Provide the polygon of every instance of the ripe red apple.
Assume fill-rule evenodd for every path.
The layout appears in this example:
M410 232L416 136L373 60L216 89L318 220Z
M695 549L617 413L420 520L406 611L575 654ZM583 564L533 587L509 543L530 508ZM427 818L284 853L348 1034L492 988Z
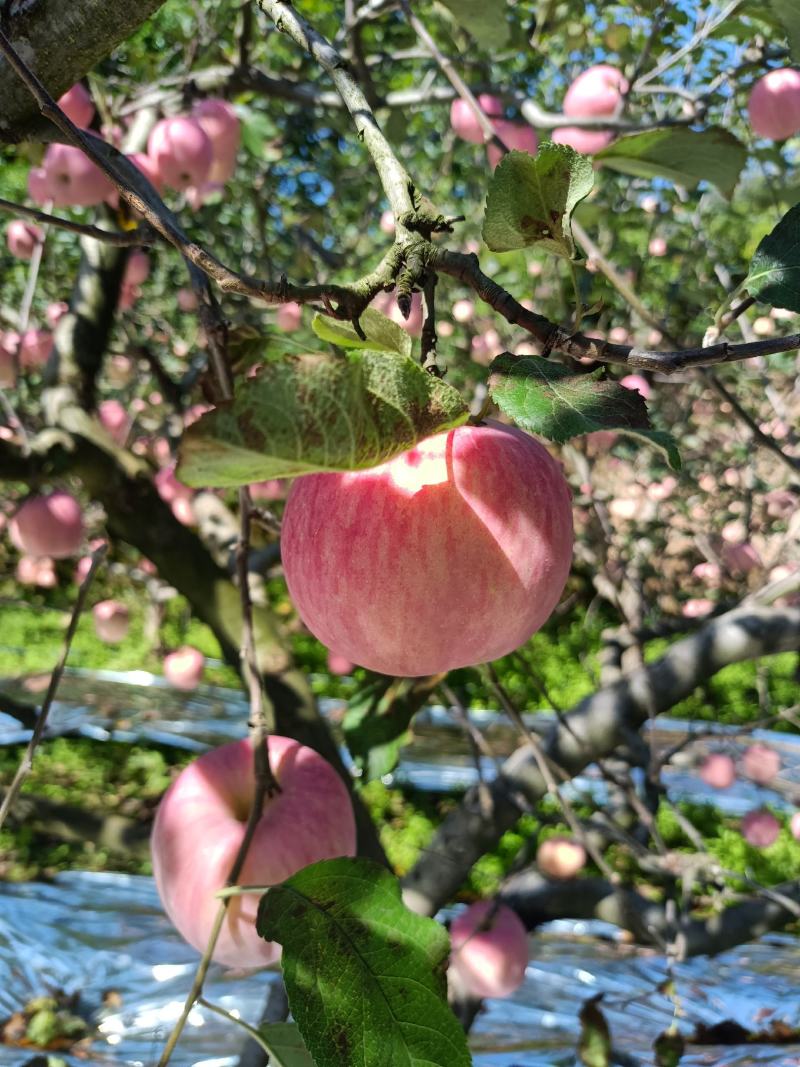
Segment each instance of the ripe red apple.
M113 190L113 186L103 173L79 148L69 145L52 143L44 154L43 166L47 191L55 206L95 206L103 202Z
M756 81L749 96L748 111L752 129L757 136L777 140L782 140L800 131L800 72L792 68L784 68L771 71Z
M10 533L13 543L23 552L32 556L62 559L75 555L81 546L84 534L83 516L80 504L71 494L58 490L48 494L28 498L17 511L10 525Z
M119 601L105 600L96 604L93 608L93 617L96 634L102 641L114 644L123 641L127 635L130 624L130 615L128 607Z
M627 92L628 84L621 72L608 64L598 64L581 73L571 84L564 98L563 110L566 115L577 117L585 117L614 115L623 93Z
M28 329L22 335L19 346L19 356L21 365L26 368L43 366L47 361L53 348L53 335L48 331L37 329Z
M11 254L17 258L25 260L30 260L36 247L44 238L43 231L38 227L21 219L14 219L7 224L6 231L6 239L8 248Z
M280 306L277 311L276 318L276 324L279 329L284 332L292 332L298 329L302 322L302 306L295 302L288 302Z
M500 998L510 996L524 981L529 952L526 928L515 912L507 906L487 899L471 905L454 920L450 928L451 950L449 970L466 993L476 997Z
M58 99L58 104L74 124L80 127L88 127L94 117L95 109L88 91L81 83L76 83Z
M780 832L780 824L773 814L766 810L754 810L745 815L741 822L741 830L743 838L751 845L758 848L765 848L774 843Z
M282 558L290 593L305 624L325 645L354 662L391 676L422 676L494 659L522 645L549 618L561 595L570 569L573 541L570 491L559 466L539 442L516 428L491 423L439 433L385 464L364 471L307 475L294 481L282 523Z
M451 127L459 137L471 143L480 144L485 141L484 133L472 108L465 100L458 98L451 103L450 119ZM505 109L502 100L490 94L480 94L477 98L478 103L486 116L491 119L501 118Z
M404 318L397 302L396 293L379 292L372 302L372 306L403 328L411 337L418 337L421 333L424 319L421 296L418 292L413 293L411 299L411 308L408 319Z
M519 123L498 119L493 122L494 130L508 149L526 152L535 156L538 146L538 139L535 131L528 123ZM488 159L492 170L496 167L503 155L501 149L490 142L487 146Z
M155 882L166 912L184 938L201 952L206 946L219 903L214 894L223 887L243 837L254 794L253 755L250 739L224 745L203 755L182 771L167 791L157 811L151 842ZM315 751L287 737L271 736L268 742L271 769L282 790L266 802L240 877L240 884L276 885L307 865L326 859L356 854L356 825L347 788L331 766ZM232 898L213 959L229 966L246 967L265 966L279 959L280 947L257 936L254 923L260 897L250 894Z
M179 191L183 191L193 186L201 186L207 179L213 160L213 146L206 132L196 120L187 116L177 116L160 120L152 130L148 139L148 155L155 164L162 183Z
M575 151L585 155L592 155L602 150L613 140L614 135L611 131L591 130L578 127L561 127L552 131L552 143L562 144L572 147Z
M164 675L167 681L175 688L187 691L195 689L200 682L205 662L202 653L190 646L185 646L165 656L163 663Z
M227 100L218 98L207 98L194 103L192 110L192 116L204 130L212 144L213 154L212 164L208 176L208 182L214 184L225 184L233 175L236 164L236 159L241 137L239 119L233 107Z
M562 880L572 879L585 867L587 858L584 846L578 842L566 837L552 837L542 841L537 850L536 863L541 873L547 877Z
M55 572L53 559L49 557L37 557L22 555L18 561L15 574L17 582L24 585L34 585L41 588L54 588L57 584L57 577Z
M652 391L651 386L647 379L639 374L632 374L624 376L618 383L626 389L638 391L645 400L649 399Z
M134 153L128 156L129 161L147 178L160 195L163 191L164 185L161 173L155 160L145 153Z
M111 399L102 402L98 408L98 415L101 423L115 443L121 446L125 444L130 427L131 419L128 412L119 401Z
M776 777L781 768L781 757L777 751L764 744L757 743L748 747L742 757L742 766L744 774L754 782L761 785L767 785Z
M729 756L723 753L711 753L704 759L699 771L699 776L704 783L715 789L726 789L731 787L736 780L736 770L734 760Z
M126 264L122 284L124 285L135 286L141 285L148 278L150 271L150 259L146 252L140 249L135 249L129 255Z

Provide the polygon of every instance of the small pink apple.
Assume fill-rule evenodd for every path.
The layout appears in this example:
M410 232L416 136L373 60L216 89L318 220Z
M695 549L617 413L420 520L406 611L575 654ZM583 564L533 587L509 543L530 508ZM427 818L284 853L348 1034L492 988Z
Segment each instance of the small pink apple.
M160 194L163 192L164 184L160 170L156 161L145 153L134 153L128 156L128 160L147 178L156 191Z
M329 650L327 656L327 666L329 673L337 675L349 675L353 672L355 665L347 658Z
M466 299L459 299L452 305L452 316L457 322L462 323L468 322L473 319L475 312L475 307L473 301Z
M49 174L44 166L31 168L28 174L27 184L29 197L37 204L42 205L54 200L54 195Z
M213 162L213 146L203 127L194 119L187 116L177 116L160 120L151 132L148 141L148 154L155 164L163 184L182 192L192 186L201 186L207 178Z
M73 206L89 207L101 204L113 190L111 183L102 172L79 148L69 145L53 143L46 150L43 162L52 201L56 207Z
M655 236L650 239L648 246L648 252L650 256L657 257L662 257L666 255L668 248L666 240L660 236Z
M658 329L653 329L648 332L647 341L648 346L654 348L662 343L663 337L662 333Z
M503 142L507 149L525 152L531 155L535 155L538 148L538 139L535 131L528 123L517 123L501 119L493 120L493 126L497 135ZM504 154L500 148L490 142L487 146L487 154L491 168L495 169Z
M284 332L292 332L296 330L301 326L302 320L302 306L295 302L288 302L280 306L277 311L276 318L276 324L279 329Z
M140 249L135 249L129 255L127 260L123 277L122 285L136 286L140 285L146 281L150 273L150 259L146 252Z
M48 331L37 329L28 329L22 336L19 348L19 356L22 367L40 367L47 362L53 347L53 335Z
M652 393L652 389L648 380L641 375L637 374L625 375L618 383L625 388L631 390L638 391L645 400L649 399Z
M748 747L742 756L742 768L745 775L759 785L768 785L778 774L781 767L781 757L777 751L764 744L757 743Z
M83 84L77 83L58 99L58 105L75 125L82 128L90 125L95 113L95 109L90 94Z
M480 124L470 104L458 97L451 104L450 118L451 128L462 139L475 144L481 144L486 140ZM482 94L477 97L478 103L486 116L491 119L501 118L505 109L502 100L489 94Z
M682 605L681 614L686 618L701 618L711 613L715 606L712 600L705 598L691 598Z
M692 572L692 576L713 588L718 588L721 578L721 568L717 563L710 561L704 561L694 566Z
M586 851L582 844L568 837L551 837L541 842L537 850L536 859L536 864L542 874L549 878L563 880L573 879L585 866L587 861Z
M69 305L62 301L48 303L46 310L46 315L47 321L52 330L58 322L69 310Z
M6 231L7 246L11 254L17 258L24 260L30 260L37 245L43 241L44 233L39 227L20 219L14 219L7 224Z
M165 656L163 663L164 677L175 688L187 691L195 689L201 680L205 659L200 651L190 646L185 646Z
M785 68L770 71L756 82L751 91L748 103L748 109L751 127L757 136L776 140L783 140L800 131L800 72L792 68Z
M18 559L15 575L18 582L24 585L32 585L42 588L54 588L57 584L57 577L55 572L53 559L49 557L36 557L24 555Z
M412 293L411 308L408 319L404 318L398 305L395 293L379 292L373 300L371 306L385 315L404 328L411 337L418 337L421 333L423 322L423 311L420 293Z
M723 753L711 753L704 759L699 771L699 776L702 781L709 786L716 789L726 789L731 787L736 779L736 770L734 760L729 756Z
M614 114L621 100L622 96L628 90L628 83L620 71L607 64L598 64L581 73L571 84L564 98L563 110L566 115L576 117L608 116Z
M745 815L741 822L741 833L749 845L759 848L766 848L773 844L779 836L780 830L780 824L774 815L766 810L754 810Z
M223 888L245 832L255 792L252 745L248 738L207 752L183 770L168 789L157 811L151 841L154 878L164 909L183 937L198 951L204 951L220 905L215 894ZM271 735L268 740L269 764L281 790L266 801L239 879L243 885L276 885L313 862L356 854L356 827L347 787L331 766L318 753L290 738ZM277 962L281 947L258 937L254 926L260 896L248 894L231 899L213 959L230 967L257 967Z
M741 542L724 544L721 550L721 556L724 563L729 570L735 573L747 574L763 565L758 554L750 542Z
M492 327L476 335L471 339L471 359L483 365L487 365L504 350L504 345L497 331Z
M675 491L678 485L677 479L670 475L659 482L653 482L648 486L646 491L648 499L658 502L668 499Z
M471 905L454 920L450 928L451 952L449 971L463 990L471 996L497 998L509 996L523 984L529 954L527 932L523 923L512 909L487 899Z
M130 429L131 421L129 413L118 400L110 399L101 403L98 408L98 415L101 423L115 443L121 446L125 444Z
M392 210L388 209L381 214L379 225L382 232L388 235L394 235L395 231L395 227L394 214Z
M625 345L629 344L631 340L629 331L624 326L615 326L610 329L608 333L608 339L611 343Z
M118 601L112 600L104 600L96 604L93 608L93 617L96 634L102 641L113 644L123 641L127 635L130 624L130 613L126 605Z
M12 541L16 547L26 554L38 557L50 556L56 559L62 559L75 555L83 542L84 528L82 511L79 503L71 494L58 490L48 494L30 497L20 506L9 526Z
M190 312L195 310L198 305L197 297L193 290L189 288L180 288L177 292L176 297L176 301L179 309L183 312Z
M195 102L192 108L192 116L200 125L208 136L213 148L213 160L208 176L208 182L215 184L223 184L231 178L235 170L237 154L241 138L241 126L240 121L233 107L227 100L219 98L208 98Z
M171 463L161 468L154 476L154 483L159 495L164 502L170 504L178 498L191 499L193 495L193 490L177 479L175 475L175 463Z
M583 155L594 155L610 144L614 137L612 131L592 130L577 127L561 127L552 131L552 143L567 145Z
M792 816L790 822L790 831L794 839L800 841L800 811L796 811Z

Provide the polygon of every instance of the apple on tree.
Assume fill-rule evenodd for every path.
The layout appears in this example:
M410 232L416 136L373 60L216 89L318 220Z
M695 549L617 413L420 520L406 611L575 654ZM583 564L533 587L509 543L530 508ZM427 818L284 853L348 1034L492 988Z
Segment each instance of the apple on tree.
M364 471L312 474L296 479L287 501L282 524L282 556L287 584L300 616L315 636L336 653L369 669L393 676L423 676L495 659L519 647L549 618L563 591L571 565L573 538L570 491L559 466L542 445L518 428L491 423L477 426L463 426L426 439L387 463Z
M454 920L450 928L451 950L449 974L466 994L475 997L501 998L509 996L523 983L529 955L527 930L515 911L506 905L490 900L484 900L471 905Z
M130 624L130 613L126 605L118 601L112 600L105 600L93 605L93 618L96 634L102 641L113 644L123 641L127 635Z
M749 812L742 820L741 825L742 835L749 845L759 848L765 848L774 843L780 832L780 825L776 817L766 809L760 809Z
M249 738L210 750L184 769L167 790L156 814L151 840L154 879L165 911L186 941L199 951L205 950L220 902L214 894L223 888L243 838L255 791L253 748ZM306 866L325 859L356 855L356 824L347 788L335 770L318 753L290 738L274 735L268 738L269 764L281 790L266 801L238 881L245 885L276 885ZM257 893L233 897L212 958L228 966L247 967L265 966L278 960L281 946L258 937L254 926L259 900Z
M537 850L536 863L541 873L547 877L562 880L567 880L573 878L585 867L587 858L584 846L579 842L567 837L559 836L553 836L542 841Z
M10 525L10 534L12 541L19 550L30 556L63 559L75 555L82 545L84 534L83 514L79 503L71 494L58 490L48 494L28 498L17 511Z
M731 787L736 779L736 770L734 761L731 757L723 753L711 753L705 759L700 767L699 776L704 783L715 789L726 789Z
M190 691L196 688L201 679L205 662L204 657L200 651L190 646L182 646L181 648L165 656L163 663L164 675L167 681L175 688L186 691Z

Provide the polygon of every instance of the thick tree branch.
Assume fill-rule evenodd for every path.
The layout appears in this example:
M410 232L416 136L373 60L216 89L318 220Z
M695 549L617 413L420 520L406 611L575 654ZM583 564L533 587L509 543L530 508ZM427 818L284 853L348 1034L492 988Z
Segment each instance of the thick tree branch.
M800 649L800 608L772 609L748 604L716 618L694 634L673 645L663 657L583 700L555 724L543 749L547 758L574 775L596 759L611 755L631 731L638 730L651 716L665 711L689 695L700 684L728 664ZM519 797L535 805L547 792L547 785L528 746L519 749L503 764L502 773L488 788L488 804L479 791L470 789L461 805L445 819L428 848L404 881L407 906L423 914L432 914L457 891L476 860L495 845L504 832L514 826L525 808Z

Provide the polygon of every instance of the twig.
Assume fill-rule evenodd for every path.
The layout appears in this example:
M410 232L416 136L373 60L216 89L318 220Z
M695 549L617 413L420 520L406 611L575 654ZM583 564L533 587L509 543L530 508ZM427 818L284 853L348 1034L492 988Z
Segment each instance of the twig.
M90 224L83 224L1 198L0 199L0 209L26 217L46 225L51 225L77 234L120 247L145 246L154 243L156 235L150 227L140 226L133 230L123 232L106 230Z
M0 806L0 827L1 829L11 807L32 767L35 751L43 736L47 722L48 716L64 671L71 646L89 590L97 570L104 558L109 547L104 541L91 555L91 563L90 568L80 586L65 637L61 655L51 675L47 691L40 712L33 729L32 736L13 779Z
M633 87L634 90L660 77L676 63L691 52L709 36L729 17L741 6L742 0L733 0L719 12L716 18L709 18L706 22L693 36L688 42L674 53L663 60L655 67L641 77Z

